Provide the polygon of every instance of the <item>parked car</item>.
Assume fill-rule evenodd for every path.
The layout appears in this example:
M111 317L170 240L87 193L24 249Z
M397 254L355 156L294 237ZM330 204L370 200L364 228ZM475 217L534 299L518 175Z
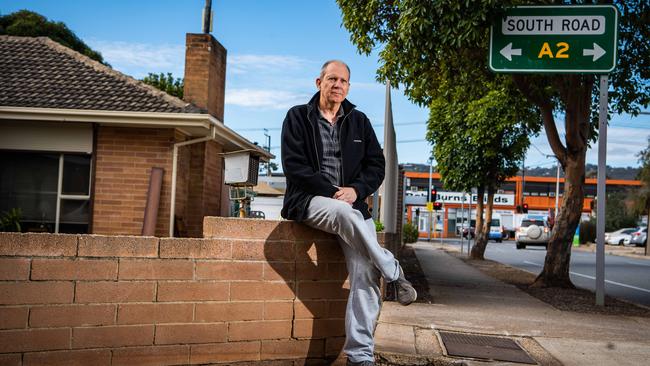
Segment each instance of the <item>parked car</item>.
M643 227L632 233L631 236L630 244L632 244L638 247L643 247L646 245L647 237L647 227Z
M471 235L471 238L474 239L475 237L475 229L476 228L472 227L467 228L467 227L462 230L462 234L463 238L469 238L467 237Z
M624 245L626 242L629 243L631 238L632 233L638 230L638 228L623 228L610 233L605 233L605 243L612 245Z
M547 246L550 238L550 230L546 221L541 219L533 219L529 218L523 220L515 235L516 245L516 249L525 249L527 245L536 245Z
M499 243L503 241L504 235L504 230L501 224L500 218L496 217L498 218L493 218L490 223L490 230L488 234L488 240L494 240Z

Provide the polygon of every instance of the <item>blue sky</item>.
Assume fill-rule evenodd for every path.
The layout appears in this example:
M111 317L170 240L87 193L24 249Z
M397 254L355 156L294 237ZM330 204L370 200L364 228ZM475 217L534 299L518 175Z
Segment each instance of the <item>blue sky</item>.
M228 51L226 90L225 123L250 140L265 144L263 127L269 129L273 153L279 157L279 139L281 123L289 106L306 102L315 91L314 80L323 61L334 58L346 61L352 69L349 99L370 118L375 126L379 141L383 140L385 85L375 82L375 71L379 65L376 53L368 57L358 54L341 22L340 12L334 0L287 1L283 0L213 0L214 21L212 34ZM23 9L36 11L51 20L63 22L91 47L99 51L116 70L140 79L149 72L172 72L177 78L183 75L185 34L201 32L201 14L205 0L26 0L16 1L0 0L0 15ZM431 146L425 141L427 110L410 103L400 90L392 89L393 113L398 143L399 162L426 163ZM608 131L608 164L614 166L638 166L635 154L647 146L647 137L650 131L650 115L637 117L615 116ZM543 131L533 142L526 160L526 166L553 166L555 161L544 156L552 152ZM597 152L595 148L588 152L587 162L597 164ZM558 123L561 134L564 128Z

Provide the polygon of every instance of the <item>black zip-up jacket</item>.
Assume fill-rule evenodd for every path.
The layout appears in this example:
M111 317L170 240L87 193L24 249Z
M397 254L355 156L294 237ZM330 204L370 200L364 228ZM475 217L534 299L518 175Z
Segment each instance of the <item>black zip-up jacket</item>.
M284 218L303 222L310 201L315 196L333 197L337 190L321 173L321 165L323 153L323 146L320 136L318 122L318 105L321 92L317 92L307 104L292 107L288 112L283 124L281 136L281 156L283 169L287 180L287 186L284 198L284 203L281 213ZM384 178L385 170L385 160L382 151L370 122L365 114L355 109L355 106L346 99L342 104L344 115L336 122L340 124L339 136L342 166L342 174L341 179L343 187L353 187L357 194L357 199L352 206L361 212L366 220L371 217L365 199L377 190Z

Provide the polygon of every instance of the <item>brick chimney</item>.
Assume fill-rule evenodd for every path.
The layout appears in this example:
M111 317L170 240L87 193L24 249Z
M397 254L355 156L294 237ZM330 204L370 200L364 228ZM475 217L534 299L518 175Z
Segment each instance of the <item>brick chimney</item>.
M204 33L198 34L187 33L186 38L186 50L184 84L184 100L202 108L208 109L208 113L223 122L224 114L225 82L226 70L226 57L227 51L212 35Z

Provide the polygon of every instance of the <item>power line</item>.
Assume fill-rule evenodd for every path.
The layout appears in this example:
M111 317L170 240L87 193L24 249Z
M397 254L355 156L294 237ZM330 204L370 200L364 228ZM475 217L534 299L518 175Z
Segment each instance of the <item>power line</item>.
M429 142L425 139L409 139L405 140L398 140L395 142L400 143L405 143L424 142ZM271 150L279 149L281 147L279 146L271 146ZM383 142L380 143L383 144Z
M249 128L235 129L238 131L265 131L263 130L276 131L281 130L281 127L270 127L268 128ZM418 125L422 124L422 125L426 124L426 121L414 121L412 122L395 123L392 125L397 126ZM385 125L382 123L372 123L373 128L374 127L380 127Z
M547 154L541 151L536 145L531 142L530 146L531 145L532 146L541 154L548 157L551 156L555 156L552 154Z

